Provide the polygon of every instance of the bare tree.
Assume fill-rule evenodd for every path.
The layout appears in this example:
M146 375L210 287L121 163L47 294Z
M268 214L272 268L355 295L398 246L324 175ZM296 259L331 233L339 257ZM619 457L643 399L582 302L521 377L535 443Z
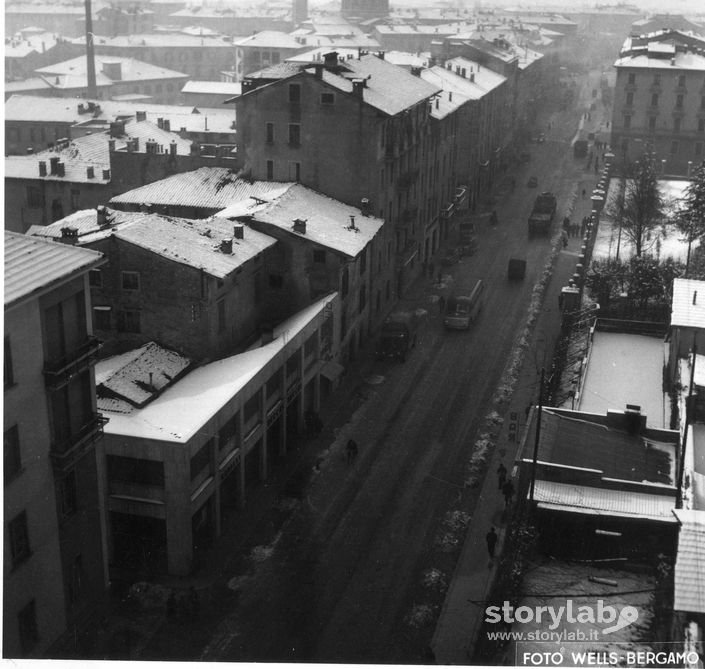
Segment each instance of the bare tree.
M690 264L691 248L693 241L705 239L705 160L696 169L692 176L692 180L685 190L675 222L678 229L683 235L683 241L688 241L688 252L686 264L686 276L688 276Z
M624 199L621 208L621 227L623 234L634 243L635 257L641 257L644 251L649 249L655 242L658 236L653 234L654 230L663 222L665 211L665 201L659 189L653 153L645 152L639 161L630 166L624 189Z

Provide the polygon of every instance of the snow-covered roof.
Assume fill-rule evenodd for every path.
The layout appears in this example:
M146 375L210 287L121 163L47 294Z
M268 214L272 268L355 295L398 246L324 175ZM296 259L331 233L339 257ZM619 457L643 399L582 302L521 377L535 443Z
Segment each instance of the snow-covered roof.
M21 300L79 272L85 272L103 262L103 254L92 250L77 248L12 232L6 230L4 240L4 297L6 309Z
M98 78L105 78L108 82L112 82L109 68L106 72L105 65L120 64L120 75L119 82L146 81L180 78L188 78L187 74L179 72L131 58L103 55L95 55L96 74ZM36 73L50 77L69 77L63 87L80 86L82 80L84 88L87 80L87 65L85 55L37 69Z
M114 204L139 204L148 203L153 205L203 208L212 211L223 209L231 204L251 197L270 198L289 187L289 183L261 181L250 182L239 177L228 168L212 167L204 167L193 171L177 174L116 196L110 202Z
M200 94L216 94L233 96L240 95L242 91L242 86L241 82L198 81L192 80L185 83L181 90L181 93Z
M456 57L445 62L446 69L460 75L465 70L464 78L469 81L472 74L473 81L469 83L475 83L476 94L478 98L482 97L502 84L507 81L505 77L476 62L463 57ZM468 91L473 90L469 86Z
M692 279L676 278L673 284L673 293L671 315L671 327L705 328L705 281Z
M106 410L105 414L110 418L104 429L105 433L139 439L151 439L175 443L186 443L216 414L242 390L254 376L279 354L301 344L293 339L334 300L338 293L334 293L317 301L285 321L275 328L273 341L258 348L204 365L188 373L143 408L135 408L129 413L118 413ZM96 364L96 376L102 375L105 362L101 361Z
M677 509L673 511L680 525L674 575L674 599L673 606L674 610L679 611L698 613L705 613L705 511Z
M421 78L430 83L441 86L443 90L433 101L431 107L431 116L435 118L443 118L457 109L470 100L476 99L476 96L468 94L471 88L473 93L477 88L472 83L440 66L435 66L429 69L422 70L420 74Z
M651 51L647 53L636 53L619 58L613 66L618 67L640 68L651 69L662 69L671 71L686 70L705 71L705 55L689 51L685 52L677 51L670 57L664 54L658 54Z
M236 41L232 44L241 47L276 48L281 49L290 49L299 50L305 47L297 41L295 37L280 31L264 30Z
M539 508L567 512L610 517L633 518L672 523L676 522L672 512L675 505L675 497L665 495L615 490L555 482L537 479L534 488L534 499Z
M178 377L191 363L190 359L160 346L154 342L149 342L141 347L114 357L106 359L96 376L97 405L99 410L108 410L127 414L135 407L143 406L152 400Z
M360 210L319 193L300 184L290 184L286 191L272 198L270 202L243 201L221 211L218 215L226 218L251 217L256 221L274 226L291 234L353 257L357 256L376 235L384 224L384 220L371 216L363 216ZM305 232L297 232L294 228L294 223L297 219L305 221ZM351 217L354 217L355 226L351 227Z
M94 42L97 47L103 46L131 48L147 47L152 48L166 47L171 48L177 47L190 48L215 48L232 49L232 43L221 38L211 35L189 34L181 31L177 33L164 34L160 33L143 33L111 36L99 35L95 36ZM70 41L74 44L85 45L85 35Z
M650 426L658 428L668 428L670 420L670 402L662 390L662 378L667 350L662 338L623 333L595 331L593 338L587 368L583 382L578 409L587 413L605 414L610 410L623 411L627 404L638 405L647 417Z

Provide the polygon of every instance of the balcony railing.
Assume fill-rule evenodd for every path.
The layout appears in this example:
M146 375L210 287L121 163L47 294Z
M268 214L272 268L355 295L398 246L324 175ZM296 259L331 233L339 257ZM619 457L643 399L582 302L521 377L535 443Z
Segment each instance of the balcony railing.
M51 458L55 468L64 471L71 468L72 465L83 457L83 455L89 451L95 441L101 437L103 433L103 427L109 420L99 413L93 413L90 419L82 427L79 431L70 437L59 442L52 443L51 448Z
M47 386L51 388L56 388L68 382L72 376L81 371L95 361L97 353L104 343L93 336L89 336L85 341L70 353L58 359L46 361L43 370Z

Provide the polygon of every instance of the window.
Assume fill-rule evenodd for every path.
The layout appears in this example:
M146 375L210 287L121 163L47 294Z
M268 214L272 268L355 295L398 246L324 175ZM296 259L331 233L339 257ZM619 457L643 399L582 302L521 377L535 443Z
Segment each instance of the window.
M296 104L300 103L301 99L301 88L299 84L289 84L288 91L288 99L290 103L294 103Z
M679 75L678 78L678 86L681 87L685 87L686 83L686 76L684 75Z
M626 103L624 103L628 106L632 106L633 105L634 93L632 92L628 92L626 98Z
M218 333L223 333L226 328L226 318L225 301L226 300L222 299L217 302L217 329Z
M123 310L117 312L117 328L118 332L133 333L141 333L140 312L135 310Z
M326 261L326 254L324 249L313 249L313 263L319 263L324 264Z
M30 548L26 512L24 510L9 522L9 528L10 544L13 568L25 561L31 554Z
M139 272L131 271L122 271L121 276L121 281L122 289L125 290L136 291L140 289L140 277Z
M44 198L43 191L39 187L35 186L27 186L26 189L27 206L30 208L44 208Z
M18 425L15 425L4 431L4 479L5 483L9 482L21 472L21 456Z
M26 655L32 650L38 641L39 637L36 618L35 601L33 600L18 612L19 636L22 653Z
M651 115L648 119L648 126L649 130L653 130L652 131L656 129L656 117Z
M259 418L261 403L261 396L259 392L257 392L245 403L244 410L244 420L247 425L255 417Z
M58 481L58 500L60 513L62 518L66 518L74 514L77 509L77 501L76 476L75 471L71 471Z
M674 121L674 132L678 133L681 129L681 119L679 118L675 118Z
M75 211L79 209L80 203L80 191L77 189L71 189L70 194L70 200L71 208Z
M270 144L274 142L274 123L270 122L265 123L266 135L266 143Z
M349 288L349 279L348 270L346 266L343 270L341 280L341 295L344 299L347 296Z
M631 124L631 116L629 115L624 115L623 120L623 125L624 129L629 129Z
M272 181L274 178L274 164L272 160L267 160L266 162L266 166L267 180Z
M635 73L629 73L628 75L628 79L627 83L631 85L635 84Z
M95 330L110 330L112 326L111 315L111 307L107 306L97 306L93 308L93 325Z
M5 336L4 341L4 388L8 388L14 385L14 376L11 344L9 336Z
M293 181L299 182L301 174L301 162L289 162L289 179Z
M671 144L670 153L673 155L677 154L679 146L677 141L672 141Z
M701 142L696 142L694 146L694 153L696 157L700 157L702 155L703 149L703 143Z
M235 437L237 433L238 414L234 414L220 429L218 435L219 447L222 451Z
M323 92L320 96L320 100L321 104L326 105L331 105L335 103L335 94L331 92Z
M705 130L705 119L699 119L698 122L698 131L700 132L704 132Z
M113 455L106 455L108 477L109 481L160 487L164 487L164 464L160 461L149 460Z
M71 563L69 576L67 580L68 584L68 596L70 604L76 604L80 599L83 593L83 587L84 575L83 564L81 555L77 555Z
M289 144L293 146L300 146L301 130L300 124L288 124L289 140Z
M195 455L191 457L190 464L190 477L192 481L195 478L207 467L211 464L211 453L213 445L213 439L211 439L199 449Z
M660 74L656 74L654 75L653 84L655 86L659 86L661 82L661 79Z
M676 96L676 103L675 105L677 109L682 109L683 107L684 97L681 93Z
M94 269L89 271L89 286L101 288L103 284L102 279L102 273L100 269Z
M275 289L279 289L283 288L283 276L279 274L269 274L269 287Z
M651 106L654 107L658 106L659 98L659 94L655 93L653 93L651 99Z

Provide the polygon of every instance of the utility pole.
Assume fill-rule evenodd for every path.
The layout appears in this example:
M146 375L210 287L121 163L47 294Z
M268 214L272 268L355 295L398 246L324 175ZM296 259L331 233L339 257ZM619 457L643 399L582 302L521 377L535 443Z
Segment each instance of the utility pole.
M86 37L87 78L87 97L94 100L97 99L97 89L95 65L94 35L93 33L91 0L85 0L85 15Z
M537 419L536 417L536 426L535 441L533 455L531 478L529 499L532 504L534 500L534 494L536 474L538 451L540 441L542 412L544 379L545 373L545 368L542 367L541 371L539 391Z

